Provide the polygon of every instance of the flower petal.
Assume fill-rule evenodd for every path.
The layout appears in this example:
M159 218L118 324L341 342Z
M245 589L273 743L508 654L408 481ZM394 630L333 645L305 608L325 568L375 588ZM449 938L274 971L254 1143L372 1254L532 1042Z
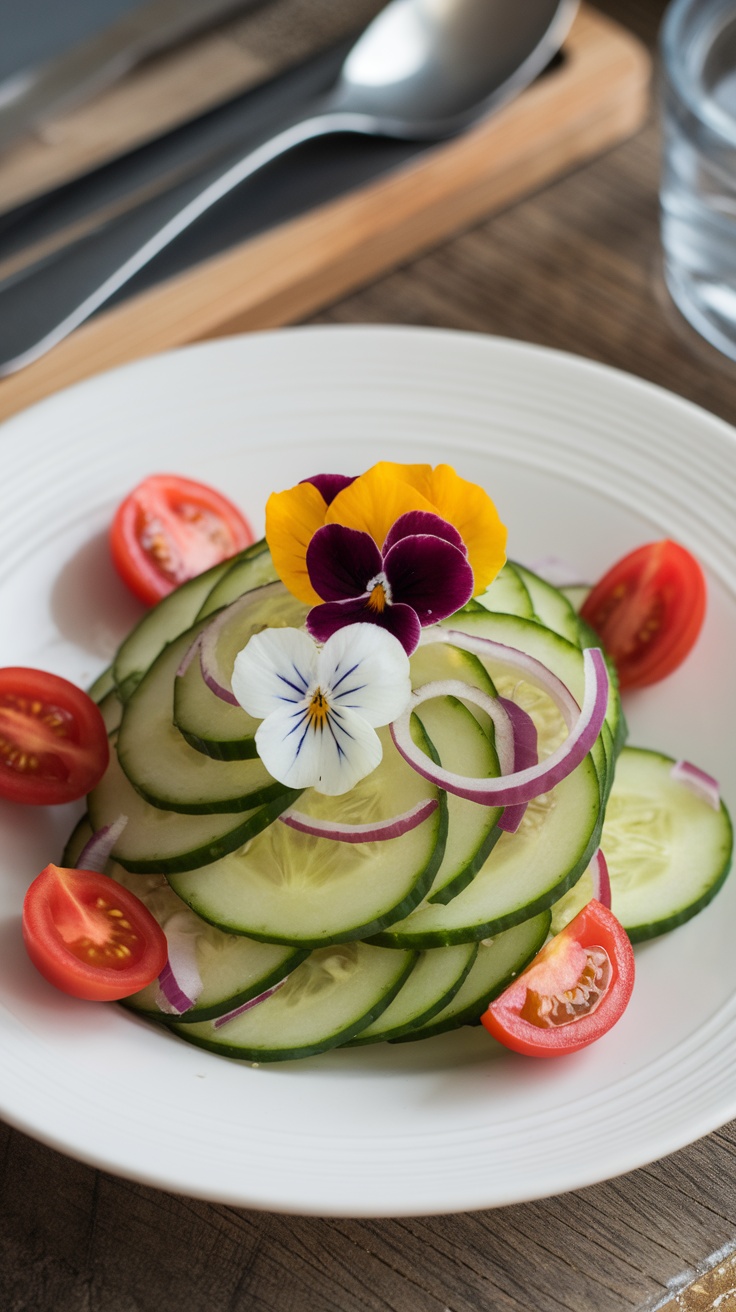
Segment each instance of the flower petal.
M333 796L349 791L357 782L375 769L382 759L382 745L374 729L360 716L348 710L328 715L326 723L317 726L310 720L306 705L300 708L281 708L267 717L256 731L256 745L263 764L275 778L293 788L313 787L316 791Z
M315 533L308 547L306 556L310 582L317 593L325 602L357 597L365 593L368 581L382 570L381 552L371 536L364 532L333 523L325 525Z
M474 595L483 592L497 574L505 560L507 532L498 515L495 505L483 488L462 478L448 465L440 465L433 469L425 494L432 503L438 514L455 526L462 536L474 574Z
M310 482L305 482L285 491L271 494L266 505L266 537L277 573L291 593L310 606L320 600L309 580L306 561L307 547L313 535L324 524L327 505L320 491Z
M314 679L317 663L317 651L313 640L301 630L291 628L266 629L252 636L244 649L239 652L235 659L232 677L232 689L240 705L251 715L261 718L271 714L275 709L303 702Z
M324 473L315 475L300 481L304 483L310 483L320 492L325 502L329 506L337 493L354 481L355 476L347 476L339 474L330 474Z
M446 540L459 549L467 556L467 551L461 535L454 526L436 514L424 511L413 511L400 516L389 531L383 545L384 555L396 542L405 537L421 534L429 535Z
M337 495L327 510L324 522L341 524L369 533L377 544L381 547L394 522L404 513L418 509L433 512L436 508L407 483L402 481L395 471L402 467L383 462L370 469Z
M411 655L418 645L421 632L421 626L415 611L408 604L389 605L381 613L369 609L366 596L327 603L311 609L305 622L309 633L320 642L325 642L344 628L366 623L380 630L386 631L398 640L407 655Z
M473 573L469 562L459 549L443 539L419 535L403 538L394 545L384 557L384 571L389 582L395 603L402 602L412 607L423 625L440 621L461 608L473 594Z
M329 703L336 711L357 713L370 724L376 727L388 724L402 714L411 697L411 677L408 657L400 641L384 629L368 623L359 623L341 629L328 639L318 658L317 675L319 686L326 690Z

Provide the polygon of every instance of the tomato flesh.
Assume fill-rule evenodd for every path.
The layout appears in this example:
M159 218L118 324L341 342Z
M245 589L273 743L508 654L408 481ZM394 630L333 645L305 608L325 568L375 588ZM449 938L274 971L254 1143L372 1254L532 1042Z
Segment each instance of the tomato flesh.
M22 667L0 668L0 794L10 800L33 805L58 804L78 799L90 791L99 781L107 767L109 756L107 731L100 710L87 694L67 680L43 671Z
M690 652L702 627L706 604L705 578L699 564L685 548L669 540L662 540L639 548L616 563L591 591L581 608L581 616L598 635L617 668L621 689L641 687L658 681L676 669Z
M22 927L28 956L44 978L63 992L89 1000L111 1001L129 996L157 978L167 962L167 942L162 929L141 901L106 875L93 871L61 868L50 863L30 885L24 901Z
M182 583L235 554L255 540L252 529L237 507L220 493L204 484L175 475L153 475L141 482L121 503L113 519L110 540L113 562L124 581L142 601L152 605Z
M488 1008L481 1018L486 1029L505 1046L525 1055L547 1057L578 1051L606 1033L620 1017L629 1001L634 984L634 955L626 932L609 910L596 900L591 900L565 928L544 946L531 963Z

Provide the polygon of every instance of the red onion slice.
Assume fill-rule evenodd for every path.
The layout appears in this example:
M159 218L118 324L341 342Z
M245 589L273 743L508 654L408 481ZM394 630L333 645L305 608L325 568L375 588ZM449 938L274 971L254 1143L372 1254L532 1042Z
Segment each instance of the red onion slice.
M354 825L340 822L324 820L309 816L293 809L288 809L279 816L281 822L298 831L311 835L348 843L383 841L401 836L421 824L438 806L438 799L427 799L410 810L386 820Z
M201 994L203 986L198 966L196 946L197 934L190 914L186 912L177 912L163 926L168 946L168 961L158 978L157 1004L162 1011L176 1015L182 1015L193 1007Z
M116 842L128 822L128 816L120 815L115 821L94 832L82 849L77 860L77 868L103 873Z
M536 727L531 716L515 703L505 697L500 699L510 719L513 731L513 758L508 769L502 769L504 774L534 766L538 763L538 737ZM517 832L526 811L527 803L514 806L509 806L504 809L498 823L501 830L511 833Z
M611 909L611 888L610 877L606 859L602 850L598 848L591 861L589 867L593 882L593 890L592 897L608 909Z
M392 737L399 752L415 770L437 786L457 795L490 806L511 806L529 801L557 785L579 765L595 743L605 718L608 698L608 673L602 650L588 647L583 653L585 688L582 708L578 708L569 692L557 677L548 672L550 683L556 690L555 700L563 714L569 713L570 701L576 707L577 715L570 726L567 739L548 757L536 765L491 779L466 777L437 766L414 744L410 730L411 714L426 700L436 697L450 695L478 705L493 718L497 735L511 733L509 716L499 700L458 681L440 681L425 685L413 692L408 708L391 726ZM526 672L531 658L521 651L516 662L516 649L504 647L504 662ZM558 687L564 689L564 697L559 695ZM540 662L534 661L534 666L544 668Z
M672 767L670 773L672 778L683 785L717 811L720 809L720 796L719 785L716 779L688 761L679 760Z
M260 994L244 1003L231 1011L217 1018L213 1022L213 1028L217 1029L271 997L285 984L290 975L287 975L281 980Z
M284 585L279 581L269 584L265 584L244 594L217 614L198 637L199 647L200 667L205 684L222 700L234 706L240 705L232 690L231 683L232 670L226 671L222 666L218 658L218 641L223 628L247 612L253 605L261 602L271 594L276 595L285 591Z

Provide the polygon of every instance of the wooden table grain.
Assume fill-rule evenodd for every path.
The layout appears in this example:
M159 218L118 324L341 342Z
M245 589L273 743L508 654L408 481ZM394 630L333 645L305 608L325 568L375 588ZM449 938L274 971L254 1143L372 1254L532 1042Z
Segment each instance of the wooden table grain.
M663 1303L673 1309L734 1308L734 1295L702 1280L693 1294L677 1296L677 1285L715 1254L727 1255L736 1235L736 1125L732 1124L670 1157L609 1182L559 1197L486 1212L403 1220L327 1220L269 1215L175 1197L79 1164L7 1127L0 1127L0 1312L493 1312L622 1312ZM596 161L330 308L313 321L434 325L518 338L577 353L647 378L736 424L736 368L699 339L680 319L663 290L657 223L658 134L655 108L642 132ZM602 0L599 6L654 46L662 0Z

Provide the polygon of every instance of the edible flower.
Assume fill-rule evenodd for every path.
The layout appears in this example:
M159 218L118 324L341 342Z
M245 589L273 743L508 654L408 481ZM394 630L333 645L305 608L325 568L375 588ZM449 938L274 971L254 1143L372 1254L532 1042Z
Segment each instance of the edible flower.
M309 632L323 642L345 626L367 621L393 633L409 656L417 648L422 626L441 621L465 605L473 593L473 575L462 538L454 527L431 512L413 511L401 515L391 527L380 550L369 532L328 523L316 531L308 545L306 560L310 582L324 603L311 609L306 621Z
M305 555L312 537L324 524L337 524L367 533L379 548L384 548L387 536L395 522L410 511L423 511L440 517L456 529L464 544L474 579L474 596L484 592L505 562L506 530L489 495L479 486L460 477L450 465L412 465L381 461L358 477L318 474L292 488L270 495L266 508L266 536L277 573L292 593L308 605L317 606L321 600L310 579Z
M365 622L340 629L322 646L300 628L267 629L254 635L235 659L231 685L236 698L249 714L262 720L254 739L262 762L274 778L297 790L309 787L332 797L345 793L378 766L382 758L382 744L374 729L392 722L409 704L411 685L408 658L400 642L387 631Z

